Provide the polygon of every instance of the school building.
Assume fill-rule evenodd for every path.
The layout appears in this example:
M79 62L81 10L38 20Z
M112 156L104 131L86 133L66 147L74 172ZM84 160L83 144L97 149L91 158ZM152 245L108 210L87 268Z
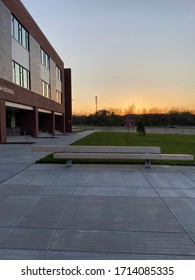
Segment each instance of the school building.
M45 131L53 135L59 132L63 133L72 131L72 104L71 81L71 69L65 68L63 62L57 53L24 6L19 0L0 0L0 143L7 143L7 138L11 135L30 135L33 137L39 137L41 131Z

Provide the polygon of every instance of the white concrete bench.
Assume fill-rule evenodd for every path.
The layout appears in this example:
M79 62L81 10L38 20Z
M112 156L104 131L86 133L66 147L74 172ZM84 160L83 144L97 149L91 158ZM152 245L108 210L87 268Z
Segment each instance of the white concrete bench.
M67 166L71 166L72 162L72 159L110 159L133 160L145 160L145 165L148 169L151 164L151 160L175 160L190 161L194 160L194 156L186 154L161 154L160 147L156 147L124 146L62 146L64 145L50 146L34 146L31 151L38 152L53 152L53 158L58 159L67 159Z
M146 167L150 167L150 162L147 157L142 158L144 155L149 154L155 154L160 153L160 147L150 147L130 146L67 146L65 154L64 152L60 153L56 153L52 156L55 158L62 159L67 159L67 166L71 166L72 162L72 159L119 159L123 160L134 159L144 159Z
M120 153L118 152L125 153L138 153L136 154L149 153L156 154L161 152L160 147L154 147L134 146L76 146L56 145L42 145L38 146L33 146L32 148L32 152L64 152L83 153L110 153Z

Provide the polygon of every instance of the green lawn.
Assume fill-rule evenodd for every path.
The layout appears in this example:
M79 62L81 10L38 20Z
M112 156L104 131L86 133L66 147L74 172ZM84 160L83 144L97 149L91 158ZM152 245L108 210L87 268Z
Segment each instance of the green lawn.
M145 136L139 135L135 133L130 133L128 139L128 144L127 141L127 132L96 132L76 142L72 145L78 145L101 146L127 146L127 144L130 146L157 146L161 147L161 153L173 153L191 154L195 156L195 135L182 135L160 134L146 134ZM106 160L108 161L102 160L76 160L73 162L81 163L85 162L94 163L143 163L143 161L133 161L135 160L127 161L116 161ZM193 165L193 162L171 161L153 161L153 163L160 164L183 165ZM54 160L51 154L37 162L64 163L64 160Z

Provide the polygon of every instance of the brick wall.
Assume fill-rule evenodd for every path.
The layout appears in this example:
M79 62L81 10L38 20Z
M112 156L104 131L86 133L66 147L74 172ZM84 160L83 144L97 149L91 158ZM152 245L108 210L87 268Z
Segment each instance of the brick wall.
M67 132L72 132L72 94L71 77L71 69L67 68L68 69L64 69L64 73L65 87L65 121L65 128Z
M42 108L43 109L64 113L64 105L60 104L33 92L17 85L9 82L0 78L0 87L11 89L14 93L15 94L12 94L8 92L0 91L0 99L1 99L12 102L19 103L25 105Z
M0 143L5 143L6 141L6 117L5 106L5 102L4 100L0 100Z

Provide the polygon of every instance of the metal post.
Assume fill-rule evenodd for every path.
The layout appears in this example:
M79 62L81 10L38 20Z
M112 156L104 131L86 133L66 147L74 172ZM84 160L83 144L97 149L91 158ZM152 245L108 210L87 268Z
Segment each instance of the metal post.
M95 96L95 100L96 108L96 115L97 113L97 108L98 96Z

